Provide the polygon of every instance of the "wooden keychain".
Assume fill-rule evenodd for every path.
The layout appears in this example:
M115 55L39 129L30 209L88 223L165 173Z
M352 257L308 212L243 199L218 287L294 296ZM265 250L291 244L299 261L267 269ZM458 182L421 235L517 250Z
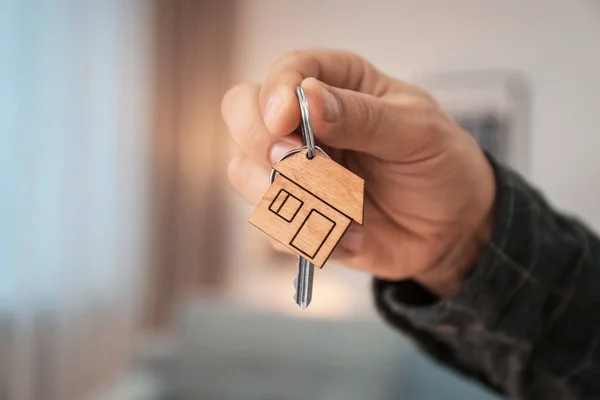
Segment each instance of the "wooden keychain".
M270 187L250 217L249 222L288 248L298 256L298 273L294 282L296 303L303 309L311 303L314 266L322 268L352 221L363 224L364 199L364 180L332 160L321 148L315 145L308 105L302 86L298 86L296 90L300 105L302 119L301 130L305 146L291 151L282 156L272 167L270 178Z

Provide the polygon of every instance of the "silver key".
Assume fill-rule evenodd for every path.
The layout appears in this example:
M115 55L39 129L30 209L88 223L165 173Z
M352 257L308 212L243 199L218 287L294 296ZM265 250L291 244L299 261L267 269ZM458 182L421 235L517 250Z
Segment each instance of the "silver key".
M314 270L315 265L303 257L298 256L297 266L298 270L294 283L295 293L294 298L299 307L303 309L307 308L311 301L312 297L312 293ZM330 158L322 149L315 145L307 101L302 87L298 86L296 91L298 96L301 110L301 130L304 143L307 150L307 155L309 159L313 158L316 150L320 151L325 157ZM279 162L303 149L301 148L289 152L282 156L277 162ZM272 168L269 180L273 185L276 171Z
M314 265L309 261L304 258L299 256L297 261L298 271L295 279L294 280L294 285L295 291L294 298L299 307L303 309L308 307L312 298L312 293L314 269Z
M303 309L307 308L311 301L312 297L312 293L314 269L314 264L299 255L297 263L298 269L297 275L294 281L295 294L294 298L299 307ZM315 146L310 117L308 104L302 87L298 86L296 90L300 105L302 121L302 135L308 150L307 154L309 159L314 157L315 151Z

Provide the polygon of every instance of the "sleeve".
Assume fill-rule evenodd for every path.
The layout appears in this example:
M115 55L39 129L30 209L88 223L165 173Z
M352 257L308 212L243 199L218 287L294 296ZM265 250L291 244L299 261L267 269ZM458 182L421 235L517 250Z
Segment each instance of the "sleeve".
M517 174L490 160L494 167L498 189L495 207L495 224L491 241L480 260L457 294L448 298L438 299L412 281L393 282L375 279L374 288L376 305L383 318L413 338L425 352L442 363L512 398L527 399L600 399L600 240L581 223L553 210L543 197Z

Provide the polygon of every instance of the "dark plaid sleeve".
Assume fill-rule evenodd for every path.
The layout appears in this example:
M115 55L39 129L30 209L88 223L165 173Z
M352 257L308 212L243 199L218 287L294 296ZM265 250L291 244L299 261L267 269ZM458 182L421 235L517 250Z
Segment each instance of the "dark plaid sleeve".
M439 300L412 281L392 282L375 279L374 283L376 304L384 318L413 338L430 355L445 364L512 398L525 399L600 399L600 240L582 224L552 209L540 194L515 173L492 162L494 166L498 188L495 209L495 225L491 242L482 258L457 295Z

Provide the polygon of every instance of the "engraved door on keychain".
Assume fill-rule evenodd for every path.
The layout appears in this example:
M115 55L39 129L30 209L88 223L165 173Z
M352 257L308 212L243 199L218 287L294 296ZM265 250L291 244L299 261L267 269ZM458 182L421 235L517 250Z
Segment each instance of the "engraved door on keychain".
M311 300L313 272L314 265L322 268L337 244L353 221L363 225L364 195L364 180L329 158L322 149L315 145L307 102L302 88L298 86L297 90L302 116L301 132L306 146L289 152L283 156L272 168L270 179L271 186L250 217L249 222L279 242L298 255L298 275L294 281L296 302L301 308L306 308Z

